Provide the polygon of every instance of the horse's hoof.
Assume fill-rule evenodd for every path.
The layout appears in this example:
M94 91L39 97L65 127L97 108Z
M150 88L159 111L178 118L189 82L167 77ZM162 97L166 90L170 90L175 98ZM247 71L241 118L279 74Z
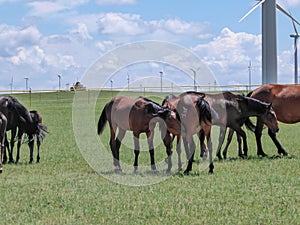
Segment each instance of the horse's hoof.
M210 170L208 173L210 175L212 175L214 172Z
M0 171L0 175L3 171L3 170L1 167Z
M267 157L268 155L263 152L262 153L258 153L257 155L263 157Z
M151 170L151 173L156 174L160 173L159 172L156 168L155 170Z
M189 175L189 171L185 170L184 173L184 175Z
M116 167L114 170L114 174L115 173L119 174L122 173L122 169L120 167Z

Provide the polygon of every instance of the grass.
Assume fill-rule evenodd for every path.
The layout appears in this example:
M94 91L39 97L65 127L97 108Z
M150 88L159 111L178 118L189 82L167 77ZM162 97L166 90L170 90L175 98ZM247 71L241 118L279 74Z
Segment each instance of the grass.
M45 93L41 94L33 94L31 105L27 94L15 95L19 100L30 109L37 109L43 116L43 120L50 132L41 147L41 164L28 164L29 158L29 151L27 146L22 146L19 165L10 164L4 165L4 171L0 178L0 224L188 224L299 224L300 218L300 179L298 131L300 131L300 124L290 125L280 124L279 139L291 156L283 157L257 158L254 135L247 130L249 145L250 158L244 160L237 158L236 141L232 143L228 151L229 160L220 162L215 159L215 173L211 176L207 175L208 169L199 171L198 165L194 165L193 170L190 176L184 176L180 173L167 177L162 170L156 175L142 171L138 176L132 173L133 168L129 167L125 175L112 174L100 175L91 168L83 157L75 142L72 125L72 109L73 93ZM145 180L164 178L162 182L144 186L133 186L123 185L110 181L114 179L139 179L143 176ZM97 101L95 113L97 120L104 105L113 95L109 92L103 92ZM276 148L264 130L263 146L266 153L271 156L276 155ZM133 162L133 154L129 147L130 142L127 147L122 145L121 154L122 160L131 166ZM141 152L140 164L145 166L145 171L149 170L149 157L148 152ZM158 145L155 152L157 161L163 160L166 154L162 145ZM109 130L107 126L104 133L99 139L108 148ZM113 170L112 161L110 157L107 170ZM160 102L160 96L155 99Z

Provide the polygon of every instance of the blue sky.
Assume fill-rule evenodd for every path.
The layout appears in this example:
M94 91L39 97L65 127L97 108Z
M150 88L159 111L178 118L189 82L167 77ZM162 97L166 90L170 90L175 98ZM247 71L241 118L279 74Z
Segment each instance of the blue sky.
M29 77L29 86L33 89L58 89L57 73L62 74L62 86L72 83L80 79L92 63L107 52L121 45L137 41L150 40L166 41L179 45L192 51L209 67L214 74L219 84L225 85L232 84L248 84L248 72L247 67L250 59L252 63L252 83L260 84L261 80L261 10L260 7L239 24L238 20L257 2L249 0L230 0L226 1L216 0L205 1L193 0L186 1L180 0L79 0L75 1L63 0L26 1L22 0L0 0L0 89L8 90L13 82L13 89L25 89L25 83L24 77ZM291 20L277 10L278 54L279 83L292 83L294 70L293 41L288 35L294 33ZM293 16L300 21L300 0L276 0L285 10L290 10Z

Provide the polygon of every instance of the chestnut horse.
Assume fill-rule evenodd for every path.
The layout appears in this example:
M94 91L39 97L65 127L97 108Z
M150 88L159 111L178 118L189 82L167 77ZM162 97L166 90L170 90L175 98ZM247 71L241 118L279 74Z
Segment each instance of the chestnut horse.
M142 97L136 98L136 99L125 96L117 96L105 105L98 122L98 135L102 133L107 121L109 122L110 130L110 146L113 157L113 163L115 167L115 172L122 172L119 160L119 151L122 139L124 138L126 131L132 131L134 138L134 152L135 156L134 165L134 171L136 172L138 168L138 159L140 151L139 139L140 133L146 133L149 148L151 168L155 173L156 167L154 157L154 148L153 143L154 133L154 129L157 122L161 122L161 118L165 122L168 130L172 133L176 134L180 133L180 123L173 111L158 104L146 98ZM116 131L118 128L118 134L116 138ZM171 155L171 152L167 152L168 156Z
M267 84L254 90L247 95L264 102L271 103L275 112L277 116L277 120L283 123L292 124L300 122L300 86L296 85ZM257 155L266 156L262 148L261 139L264 122L261 118L258 118L256 126L255 133L257 145ZM278 154L288 155L277 139L276 134L272 132L268 128L268 133L271 138L276 146L278 150Z
M180 95L179 98L176 109L179 115L181 123L182 128L186 141L185 147L186 153L188 160L188 164L186 169L183 173L188 174L192 169L192 164L194 160L194 155L196 146L193 137L194 134L198 134L201 129L207 141L209 153L209 173L212 174L214 169L212 153L211 130L212 122L212 118L210 106L206 100L204 100L205 94L196 92L185 92Z

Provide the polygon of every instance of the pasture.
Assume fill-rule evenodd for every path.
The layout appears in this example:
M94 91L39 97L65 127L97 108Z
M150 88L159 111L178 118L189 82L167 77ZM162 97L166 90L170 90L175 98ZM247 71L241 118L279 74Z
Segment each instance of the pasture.
M177 173L156 184L143 186L127 186L113 182L94 171L86 162L76 144L72 126L72 105L74 93L68 92L42 93L32 94L31 107L28 94L19 94L14 96L29 109L36 109L42 114L44 123L48 126L49 133L41 146L41 159L39 164L28 164L29 158L29 150L27 145L22 145L19 164L5 164L0 179L0 224L299 224L300 218L300 145L299 140L300 124L292 125L280 124L279 139L290 155L286 157L275 157L263 158L257 157L255 140L253 132L246 131L249 145L249 158L244 160L237 157L237 147L235 139L228 150L229 160L219 162L215 157L215 169L213 175L208 175L208 169L199 171L198 166L194 165L191 175L187 176ZM268 136L265 128L262 140L265 152L270 156L277 155L277 149ZM97 121L105 103L116 93L108 92L101 92L96 108L95 114ZM134 157L133 151L129 151L122 146L119 155L132 166ZM154 150L157 161L166 157L165 148L161 145ZM107 126L101 139L108 149L109 127ZM148 151L141 153L140 161L149 166L149 156ZM159 174L143 173L144 178L150 180L155 176L166 176L162 170ZM110 176L132 179L137 175L128 173L124 175L112 174ZM197 145L196 158L199 162L199 141ZM110 158L108 170L113 168L112 159ZM153 99L161 103L161 98ZM178 166L174 162L173 171ZM218 143L213 143L214 150ZM36 159L36 152L34 152L34 162ZM174 151L173 158L177 157Z

